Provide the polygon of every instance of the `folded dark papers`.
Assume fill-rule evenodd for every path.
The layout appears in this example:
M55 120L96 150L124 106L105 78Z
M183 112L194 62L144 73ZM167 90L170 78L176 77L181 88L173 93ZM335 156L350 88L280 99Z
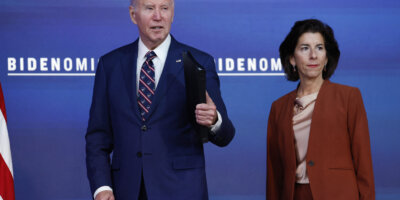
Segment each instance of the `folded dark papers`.
M186 89L186 93L189 116L197 132L200 137L202 142L204 143L208 142L208 138L209 128L205 126L200 125L196 122L195 115L195 109L197 104L202 103L206 103L206 73L204 67L199 64L194 58L188 50L187 52L183 52L183 60L184 70Z

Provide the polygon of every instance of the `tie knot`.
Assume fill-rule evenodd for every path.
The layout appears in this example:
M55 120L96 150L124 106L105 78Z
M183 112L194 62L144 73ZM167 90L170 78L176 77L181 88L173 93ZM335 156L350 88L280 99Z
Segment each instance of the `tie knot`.
M157 56L154 51L150 51L148 52L147 52L145 56L146 56L146 60L149 61L150 61Z

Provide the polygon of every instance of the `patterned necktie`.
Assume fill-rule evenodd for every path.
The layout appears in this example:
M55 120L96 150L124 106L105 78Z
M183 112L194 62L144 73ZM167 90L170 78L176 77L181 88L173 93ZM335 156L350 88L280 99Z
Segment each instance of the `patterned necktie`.
M146 119L146 114L149 112L153 97L155 93L155 71L154 66L152 61L156 56L156 54L152 51L150 51L146 53L146 60L143 64L140 73L139 83L138 96L138 102L140 113L142 117L142 120L145 121Z

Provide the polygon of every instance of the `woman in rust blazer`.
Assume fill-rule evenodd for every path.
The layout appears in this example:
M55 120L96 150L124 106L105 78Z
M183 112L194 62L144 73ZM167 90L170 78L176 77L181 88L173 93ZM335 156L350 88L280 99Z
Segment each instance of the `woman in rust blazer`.
M315 19L296 22L280 47L280 57L288 80L293 81L300 80L297 89L278 99L272 104L268 122L267 145L267 200L340 200L375 199L374 183L367 118L360 91L356 88L330 82L329 79L335 70L340 56L340 52L332 30L329 26Z

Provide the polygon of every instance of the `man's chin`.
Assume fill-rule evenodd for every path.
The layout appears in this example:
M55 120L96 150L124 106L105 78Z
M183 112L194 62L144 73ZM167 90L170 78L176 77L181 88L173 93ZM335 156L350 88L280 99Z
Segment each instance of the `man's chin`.
M166 34L165 36L161 36L153 37L152 40L153 43L162 43L165 39L167 36Z

